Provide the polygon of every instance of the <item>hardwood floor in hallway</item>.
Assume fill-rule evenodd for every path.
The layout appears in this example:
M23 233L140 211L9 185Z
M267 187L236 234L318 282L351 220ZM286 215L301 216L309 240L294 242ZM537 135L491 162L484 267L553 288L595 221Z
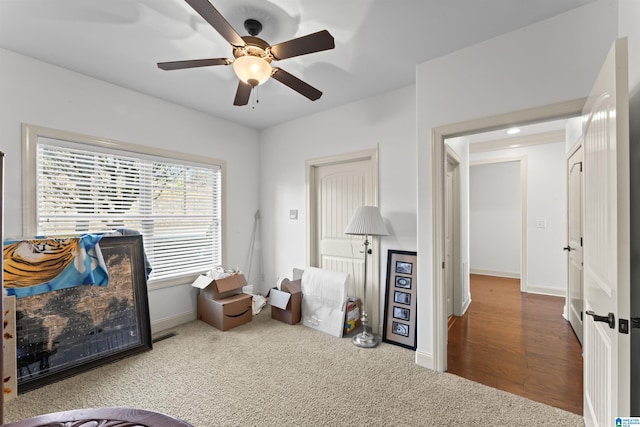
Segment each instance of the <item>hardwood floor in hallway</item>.
M450 323L448 339L448 372L477 382L581 415L583 408L582 360L581 347L569 323L562 315L565 298L523 293L519 289L519 280L471 274L471 288L472 302L465 315Z

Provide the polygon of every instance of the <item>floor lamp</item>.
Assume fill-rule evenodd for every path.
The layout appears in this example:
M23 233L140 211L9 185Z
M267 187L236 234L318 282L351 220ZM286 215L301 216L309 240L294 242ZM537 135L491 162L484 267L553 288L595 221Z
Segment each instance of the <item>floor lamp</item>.
M364 236L364 266L363 289L364 293L361 319L362 325L362 332L353 337L353 344L360 347L369 348L375 347L380 343L380 338L372 332L367 331L368 319L366 301L367 277L367 259L371 252L369 248L369 236L381 236L388 235L387 229L381 216L378 208L373 206L360 206L353 215L344 233L351 235L359 235Z

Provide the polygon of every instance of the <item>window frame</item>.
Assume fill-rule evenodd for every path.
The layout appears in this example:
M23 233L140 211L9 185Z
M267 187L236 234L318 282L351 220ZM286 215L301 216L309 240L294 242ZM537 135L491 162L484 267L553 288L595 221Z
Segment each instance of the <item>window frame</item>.
M190 154L142 145L91 136L29 124L22 123L22 196L23 200L22 219L23 236L35 236L37 232L37 204L35 188L36 188L37 158L37 148L38 138L48 138L93 146L103 149L109 149L128 152L135 154L151 156L194 163L216 166L220 168L220 175L222 180L220 201L221 205L220 217L222 222L221 227L221 255L222 265L225 265L226 251L226 160L210 157ZM176 278L149 280L148 289L152 290L191 283L198 275L187 275Z

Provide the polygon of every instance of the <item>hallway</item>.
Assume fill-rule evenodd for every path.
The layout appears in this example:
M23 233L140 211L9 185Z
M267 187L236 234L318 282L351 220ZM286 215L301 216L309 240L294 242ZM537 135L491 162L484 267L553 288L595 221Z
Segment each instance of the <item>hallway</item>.
M464 316L451 319L448 338L448 372L483 384L519 395L581 415L583 408L582 363L581 347L569 323L562 315L565 298L559 297L521 293L519 289L519 280L479 275L470 275L472 302Z

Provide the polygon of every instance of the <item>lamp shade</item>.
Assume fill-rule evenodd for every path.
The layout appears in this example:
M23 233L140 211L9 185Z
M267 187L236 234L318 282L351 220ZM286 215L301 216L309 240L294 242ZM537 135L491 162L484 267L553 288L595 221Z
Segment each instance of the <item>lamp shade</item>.
M265 82L271 76L272 68L270 64L265 60L257 56L245 55L247 56L242 56L236 59L233 64L233 68L239 79L253 87L255 87Z
M383 236L388 235L388 232L380 213L378 207L372 206L361 206L356 210L344 232L346 234L354 235Z

